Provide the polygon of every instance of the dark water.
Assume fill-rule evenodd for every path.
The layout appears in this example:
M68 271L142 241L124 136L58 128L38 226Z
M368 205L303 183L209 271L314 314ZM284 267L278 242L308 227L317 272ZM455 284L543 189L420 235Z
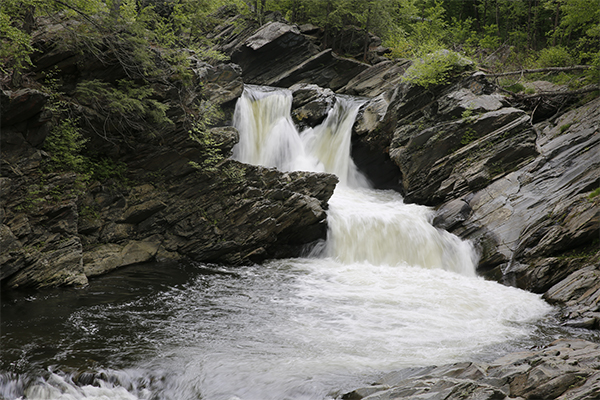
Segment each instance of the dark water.
M544 343L555 338L581 333L561 329L554 324L551 310L537 301L533 295L474 278L464 277L442 271L426 271L419 268L370 269L367 265L353 270L341 264L299 259L228 270L220 267L185 264L147 264L129 267L95 279L84 289L65 288L32 292L2 290L2 332L0 398L58 399L318 399L338 397L343 392L370 382L381 372L411 366L475 359L485 360L515 349ZM477 286L490 296L523 297L517 302L528 301L536 311L530 314L482 304L474 306L479 296ZM437 306L429 308L420 302L430 301L434 293L452 296L455 289L458 297L469 300L454 307L465 318L456 324L442 319L448 311ZM460 332L460 324L472 324L482 330L470 336ZM418 287L414 293L408 293L405 284ZM498 310L511 314L497 317ZM448 327L434 325L439 320ZM416 308L415 318L409 315ZM428 282L422 286L416 280Z

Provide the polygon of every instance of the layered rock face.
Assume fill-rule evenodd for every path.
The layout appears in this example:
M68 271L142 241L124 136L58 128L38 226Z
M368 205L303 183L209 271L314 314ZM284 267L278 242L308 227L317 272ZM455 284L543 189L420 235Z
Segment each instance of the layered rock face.
M116 268L141 262L185 257L194 260L238 265L260 261L266 258L298 256L311 243L325 238L327 202L338 182L334 175L297 172L289 173L243 164L227 159L238 139L236 130L228 126L212 128L209 133L223 162L209 168L195 168L191 162L202 166L207 154L202 145L189 139L186 109L206 100L223 108L227 116L243 89L240 67L235 64L209 65L192 59L193 86L187 87L152 84L156 99L169 106L168 116L174 122L154 137L137 131L122 137L95 134L94 124L102 125L102 118L82 106L86 121L91 121L92 129L86 132L89 147L102 154L117 158L128 169L124 180L111 179L87 184L76 173L42 172L50 156L41 148L52 126L48 94L34 89L0 92L2 135L0 231L0 280L9 287L38 287L87 284L88 278ZM118 67L100 69L68 52L55 52L52 57L41 56L45 69L68 62L71 67L59 77L74 87L80 78L94 79L111 71L118 78L124 74Z
M242 67L245 83L282 87L287 87L299 83L309 83L337 90L344 86L359 73L369 68L369 64L357 61L353 59L341 57L328 48L323 50L318 46L316 38L307 34L311 31L310 27L301 28L284 22L275 20L268 23L256 30L248 28L238 33L231 29L229 23L216 28L213 34L221 43L219 48L231 56L231 60ZM231 18L231 23L239 17L235 16Z
M531 399L548 399L573 400L596 399L600 394L600 345L580 340L559 340L538 351L513 353L487 364L467 362L463 363L417 368L412 368L386 374L371 386L355 390L342 396L345 400L380 400L403 399L460 400Z
M600 221L598 212L600 199L591 192L599 186L600 164L598 157L600 150L600 100L596 99L550 120L532 124L529 112L513 107L505 96L498 94L482 73L470 73L448 84L423 89L401 82L390 88L383 80L387 72L404 68L405 61L371 67L351 83L356 93L367 92L374 96L363 108L355 126L353 152L357 165L363 169L377 186L397 188L405 197L405 201L437 207L436 226L473 241L480 252L478 273L488 278L542 294L549 302L568 306L564 313L571 325L600 329L600 298L598 274Z

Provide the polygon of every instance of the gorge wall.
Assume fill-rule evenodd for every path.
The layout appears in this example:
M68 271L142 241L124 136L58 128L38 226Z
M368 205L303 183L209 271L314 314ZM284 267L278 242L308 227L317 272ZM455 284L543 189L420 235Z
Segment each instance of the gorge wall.
M304 246L325 237L327 202L338 180L330 174L286 173L242 164L226 159L238 137L229 120L244 83L291 87L294 97L292 114L299 127L314 126L323 120L335 100L335 92L368 98L354 127L353 150L355 161L377 187L399 190L407 200L437 208L435 224L475 243L481 255L479 273L488 278L543 294L549 301L564 305L569 324L598 329L600 325L599 232L598 197L591 194L599 185L599 100L572 106L566 111L532 123L532 110L523 110L497 91L493 83L467 63L455 71L451 82L424 89L401 80L410 63L405 60L382 60L381 42L372 37L369 59L374 65L344 58L318 46L318 27L297 27L276 19L259 28L232 29L238 16L233 15L212 34L220 50L230 55L232 63L209 65L191 55L194 85L183 86L174 75L170 83L152 81L156 100L168 106L168 116L174 123L153 137L139 133L119 140L87 130L88 146L127 165L127 183L113 179L87 183L83 189L76 173L42 172L47 155L42 146L52 126L48 116L51 99L41 88L31 87L0 92L2 111L2 227L1 280L9 287L85 284L89 277L138 262L185 257L204 262L239 264L300 254ZM43 33L45 51L35 61L34 73L57 65L67 99L78 104L78 111L96 124L102 123L77 97L74 88L81 79L124 76L117 62L110 61L101 69L84 56L61 50ZM186 111L205 100L221 106L226 113L211 131L223 159L214 170L198 171L189 162L202 163L207 156L201 144L189 139Z

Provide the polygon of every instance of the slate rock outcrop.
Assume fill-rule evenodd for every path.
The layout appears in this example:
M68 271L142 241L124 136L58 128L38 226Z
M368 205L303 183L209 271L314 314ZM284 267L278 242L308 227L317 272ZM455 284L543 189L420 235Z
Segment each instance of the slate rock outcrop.
M574 339L556 341L541 349L509 354L489 363L464 362L439 366L416 367L389 373L383 376L371 386L357 389L342 396L343 400L390 400L394 399L415 400L419 399L442 400L478 400L535 399L580 400L594 399L600 397L600 344Z
M100 79L113 72L113 79L121 78L124 72L110 62L110 54L105 60L111 67L103 69L87 61L85 54L77 55L56 50L49 41L44 41L49 55L41 54L37 60L47 68L69 59L70 68L59 75L66 89L62 95L78 104L74 109L84 114L87 124L82 128L90 148L127 166L125 180L112 179L85 183L76 172L47 172L44 168L50 157L43 149L44 140L52 128L51 114L47 109L48 95L36 89L0 92L2 124L2 136L0 220L0 279L6 287L39 287L86 284L89 278L120 267L148 261L180 258L235 265L252 263L272 257L288 257L301 255L307 245L325 238L327 202L337 183L335 175L300 172L284 173L276 170L242 164L227 158L238 139L237 131L231 126L216 126L208 131L221 162L209 168L202 167L208 156L203 145L190 139L187 110L206 101L223 107L226 121L243 90L242 69L233 63L210 65L190 56L194 86L186 87L160 82L150 82L156 100L169 106L168 115L173 122L154 137L143 132L134 131L114 136L101 135L104 119L85 103L79 104L74 88L80 78Z
M437 213L433 224L474 242L480 254L478 273L490 279L542 294L552 303L567 307L564 313L567 324L598 329L600 324L596 273L600 258L599 237L600 233L599 198L591 193L599 187L600 163L597 158L600 151L600 100L596 99L550 120L532 124L530 112L514 107L506 96L498 93L482 73L474 73L425 90L401 81L394 89L382 91L365 104L354 127L353 152L356 162L378 187L399 189L407 201L436 207ZM364 73L368 87L378 87L374 80L385 75ZM359 75L353 85L360 87Z

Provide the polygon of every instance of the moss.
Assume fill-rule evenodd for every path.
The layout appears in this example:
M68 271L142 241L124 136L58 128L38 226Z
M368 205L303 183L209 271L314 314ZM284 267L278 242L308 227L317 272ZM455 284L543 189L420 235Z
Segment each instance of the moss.
M573 125L572 121L571 123L568 123L560 126L560 133L562 134L567 130Z

